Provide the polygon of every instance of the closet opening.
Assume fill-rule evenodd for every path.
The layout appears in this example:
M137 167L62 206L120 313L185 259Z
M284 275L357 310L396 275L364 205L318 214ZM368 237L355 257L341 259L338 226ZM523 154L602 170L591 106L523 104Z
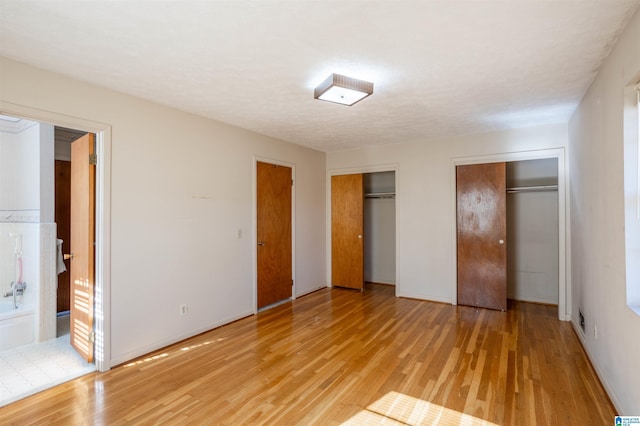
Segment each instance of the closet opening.
M558 247L559 235L558 212L558 162L556 158L507 162L506 167L507 207L507 297L511 300L555 305L559 303L559 282Z
M458 304L506 311L511 301L564 306L560 282L560 244L559 162L557 158L551 158L475 163L456 166L457 300ZM559 309L559 318L564 318L564 309Z
M396 286L396 211L395 196L396 184L396 171L372 171L364 173L337 174L331 176L331 190L330 194L331 216L331 286L362 291L373 286Z
M365 286L378 284L396 286L396 238L395 171L387 171L385 172L365 173L363 176L364 196L364 276Z

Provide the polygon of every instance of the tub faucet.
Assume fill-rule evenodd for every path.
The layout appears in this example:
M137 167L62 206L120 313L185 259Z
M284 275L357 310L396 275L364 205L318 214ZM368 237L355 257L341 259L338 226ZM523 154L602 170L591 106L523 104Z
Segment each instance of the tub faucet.
M23 295L26 288L26 283L24 282L17 282L19 283L12 282L11 284L12 290L3 294L3 297L9 297L13 296L13 303L14 309L18 309L17 300L17 296L19 295Z

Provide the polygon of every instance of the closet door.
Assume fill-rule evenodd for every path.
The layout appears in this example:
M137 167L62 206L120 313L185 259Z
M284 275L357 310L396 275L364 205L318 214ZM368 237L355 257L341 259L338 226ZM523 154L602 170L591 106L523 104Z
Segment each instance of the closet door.
M458 166L456 170L457 180L457 290L458 304L502 310L507 310L507 262L506 239L506 167L504 162L496 163Z
M257 305L258 309L292 297L292 177L292 169L288 167L261 162L257 162L257 299Z
M364 216L363 206L364 202L363 175L359 174L332 176L331 192L332 230L332 285L342 287L363 290L364 286L364 246L363 242Z

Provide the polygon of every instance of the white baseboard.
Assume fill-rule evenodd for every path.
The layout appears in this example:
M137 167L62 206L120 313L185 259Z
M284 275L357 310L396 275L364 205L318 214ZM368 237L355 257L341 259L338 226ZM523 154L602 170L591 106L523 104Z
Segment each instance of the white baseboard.
M608 395L616 410L618 414L623 413L620 409L621 405L619 399L616 394L614 390L607 381L605 376L594 359L584 338L583 332L579 325L571 318L571 323L578 338L587 356L599 379Z

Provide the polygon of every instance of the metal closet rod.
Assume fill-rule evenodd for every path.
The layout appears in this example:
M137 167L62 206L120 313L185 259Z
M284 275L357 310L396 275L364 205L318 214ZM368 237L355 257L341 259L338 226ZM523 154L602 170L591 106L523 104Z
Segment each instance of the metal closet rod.
M541 185L539 186L514 187L505 189L507 193L532 192L558 191L558 185Z
M395 198L395 193L393 192L381 192L379 193L365 193L364 196L366 198L377 198L388 199Z

